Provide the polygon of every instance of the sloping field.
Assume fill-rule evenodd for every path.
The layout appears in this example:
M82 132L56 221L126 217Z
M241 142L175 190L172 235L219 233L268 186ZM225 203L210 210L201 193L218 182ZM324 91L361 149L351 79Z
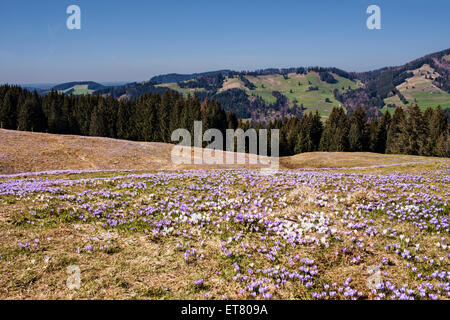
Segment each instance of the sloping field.
M61 90L58 92L65 93L71 93L75 95L79 95L86 94L84 95L91 94L96 90L89 89L87 84L85 85L76 85L65 90Z
M206 90L203 88L182 88L175 82L171 83L167 83L156 85L156 87L168 88L179 92L180 93L184 94L182 95L195 94L195 92L202 92Z
M69 135L58 135L7 130L0 130L0 173L11 173L54 170L85 170L108 169L124 169L128 168L139 169L158 169L166 166L170 159L171 146L159 143L142 143L125 141L106 138L73 136Z
M91 137L37 133L0 129L0 174L9 174L29 172L37 172L59 170L141 170L206 168L211 167L211 165L178 164L172 163L171 154L174 145L165 143L151 142L137 142L99 137ZM255 155L245 155L245 165L227 165L226 168L239 167L254 167L258 160ZM191 149L192 160L197 157ZM224 158L226 153L218 152Z
M412 71L414 76L406 79L403 83L397 86L397 88L406 99L408 100L409 104L416 103L424 110L429 107L434 108L440 105L442 109L450 108L450 94L437 87L433 83L434 79L441 75L427 64L425 64L421 67ZM385 99L385 104L395 104L398 106L405 106L398 96L396 95ZM385 106L382 111L387 110Z
M340 168L344 169L348 168L354 169L358 169L390 167L394 167L410 165L422 165L445 163L450 163L450 160L442 158L427 157L406 155L398 155L380 154L365 152L313 152L299 154L289 157L283 157L280 161L283 168L295 169L310 168L318 168L327 169Z
M252 82L257 87L253 90L247 89L247 94L253 94L262 97L267 103L274 103L276 100L272 93L274 91L278 91L287 97L292 104L295 100L299 106L303 104L307 111L315 112L317 110L324 116L328 116L334 106L341 106L341 103L335 100L333 91L336 89L343 93L348 89L356 89L359 87L352 81L334 74L334 78L339 82L332 84L320 80L319 74L315 72L310 72L305 75L290 73L286 79L280 75L271 75L254 77L252 76L246 76L248 80ZM319 90L310 90L310 87L317 87Z
M219 167L212 165L198 165L174 164L171 160L171 153L174 145L170 144L153 142L137 142L107 138L25 132L0 129L0 174L9 174L58 170L115 170L119 169L136 170L179 169L206 168ZM414 163L446 162L446 159L401 155L386 155L369 153L325 152L314 152L279 158L280 168L294 169L301 168L340 168L367 167ZM263 159L252 155L245 155L246 165L230 165L226 168L257 167L261 166L249 164L250 159Z
M306 74L289 73L285 79L282 75L277 74L273 75L251 76L245 76L247 80L254 84L255 88L251 90L245 86L243 82L236 77L226 77L221 88L217 92L221 92L235 88L244 89L249 96L259 96L268 104L276 102L276 98L272 94L273 91L279 91L288 98L290 105L294 105L294 100L298 106L303 105L307 112L315 112L317 109L322 116L327 117L331 111L333 107L341 106L342 104L336 100L333 93L335 89L344 92L349 89L358 89L360 85L350 80L334 74L333 77L339 82L332 84L320 80L318 72L310 72ZM190 93L191 94L197 91L205 91L204 88L187 89L179 87L178 83L164 83L156 86L161 87L166 87L179 92L185 95ZM318 90L310 90L310 87L316 87Z

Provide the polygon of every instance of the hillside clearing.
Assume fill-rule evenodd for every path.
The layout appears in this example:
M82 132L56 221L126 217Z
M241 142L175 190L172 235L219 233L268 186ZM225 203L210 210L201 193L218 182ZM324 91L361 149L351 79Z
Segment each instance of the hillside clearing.
M400 92L408 101L409 104L418 104L422 111L429 107L434 108L440 105L442 109L450 108L450 94L433 85L433 80L440 76L437 72L427 64L425 64L420 68L416 69L411 72L415 75L414 76L406 79L404 82L396 87ZM394 104L398 106L406 106L397 95L385 99L385 104ZM385 106L382 111L384 112L388 107Z

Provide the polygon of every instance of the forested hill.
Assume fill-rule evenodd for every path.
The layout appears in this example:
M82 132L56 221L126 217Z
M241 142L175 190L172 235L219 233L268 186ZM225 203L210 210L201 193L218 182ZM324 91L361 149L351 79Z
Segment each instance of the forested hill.
M223 76L227 76L231 71L232 70L217 70L219 71L206 72L202 73L186 74L180 74L174 73L156 76L150 79L151 82L158 84L187 81L198 77L207 76L212 76L220 74Z
M306 112L318 111L324 120L329 116L333 107L343 106L350 115L359 106L363 106L370 117L378 117L389 108L393 111L398 106L405 107L415 102L423 111L428 107L436 108L439 104L443 110L450 108L450 48L443 51L431 54L397 67L388 67L373 71L359 73L349 72L335 68L301 67L282 69L271 68L263 70L238 72L225 70L193 74L170 74L153 77L150 81L106 88L95 92L99 94L110 95L116 98L125 99L135 98L145 93L156 92L161 94L167 89L174 90L184 95L195 94L202 100L206 97L217 100L225 110L235 112L239 118L251 118L258 122L266 122L272 119L280 119L290 115L300 116Z
M94 93L94 92L102 89L106 87L98 83L91 81L78 81L76 82L70 82L57 85L53 87L44 93L48 93L52 90L60 92L67 94L81 95L82 94L90 94Z
M354 110L359 106L364 105L367 109L380 110L383 112L388 108L394 108L398 106L406 106L416 102L423 110L429 107L435 108L439 105L444 109L450 108L450 48L436 53L430 54L400 66L384 68L374 71L352 74L356 79L360 80L363 85L361 89L351 91L344 94L337 94L336 97L343 102L347 110Z
M349 116L361 105L371 118L379 117L389 109L392 113L399 106L406 107L412 104L417 104L423 112L428 107L434 108L441 107L448 116L450 112L450 48L420 58L400 66L384 68L372 71L359 73L349 72L335 68L310 67L306 68L302 67L279 69L274 68L254 71L243 71L239 72L226 70L189 74L178 74L174 73L156 76L145 82L138 82L117 86L104 87L91 82L65 84L53 88L60 92L77 95L84 94L94 94L128 100L137 98L145 94L154 93L162 94L167 90L172 90L184 95L196 95L201 102L207 97L212 100L217 100L225 111L236 113L237 117L243 119L251 119L255 122L267 122L292 116L300 117L305 113L318 111L323 120L327 119L334 107L344 107Z

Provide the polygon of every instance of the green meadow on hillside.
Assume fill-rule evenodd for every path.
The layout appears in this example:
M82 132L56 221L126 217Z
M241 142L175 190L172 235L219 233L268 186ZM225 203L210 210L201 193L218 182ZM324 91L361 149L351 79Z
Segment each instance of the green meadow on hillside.
M442 109L450 108L450 94L437 87L434 82L435 79L440 76L430 65L424 64L423 66L412 71L413 75L412 77L408 78L401 84L395 88L404 96L408 103L407 104L403 103L398 95L396 95L389 97L384 100L386 105L393 104L397 106L405 106L412 103L418 104L421 109L424 110L429 107L434 108L440 105ZM385 106L382 111L383 113L388 108Z
M300 106L302 103L307 112L310 111L315 112L317 109L322 116L328 116L333 107L342 105L335 98L333 92L336 89L344 93L348 88L353 89L357 89L358 85L348 79L335 75L333 75L338 82L334 84L329 83L320 80L318 73L310 71L307 75L291 73L286 80L282 75L257 76L259 77L247 76L247 78L257 87L253 90L246 89L247 94L259 96L269 103L273 103L277 100L272 94L273 91L279 91L289 99L292 106L295 101ZM319 90L310 90L310 87L317 87Z
M88 89L88 85L87 84L85 85L76 85L71 87L64 90L59 90L60 93L69 93L73 88L72 94L77 95L87 94L91 94L96 90Z
M190 94L194 94L196 92L202 92L206 90L203 88L182 88L175 82L172 83L167 83L156 85L156 87L168 88L179 92L183 94L184 95Z
M409 104L410 103L417 103L422 111L429 107L434 108L440 105L442 109L450 108L450 94L443 92L437 92L435 93L412 89L408 93L407 97ZM399 98L398 96L393 96L385 99L386 104L394 104L398 106L405 106ZM385 112L387 105L380 111ZM410 100L408 97L413 97Z
M333 84L320 80L318 72L310 72L306 74L289 73L287 79L279 74L255 76L244 76L256 87L253 89L248 89L238 77L227 77L224 81L222 86L217 93L236 88L244 90L248 96L260 96L266 103L271 104L276 102L276 97L271 93L278 91L287 97L292 107L296 102L298 106L302 106L308 111L315 112L317 109L322 116L327 117L333 108L342 104L336 100L333 93L335 89L344 92L349 89L356 89L360 86L352 81L334 74L333 75L338 82ZM176 83L164 83L156 86L159 87L166 87L179 92L185 95L190 93L201 92L205 92L205 88L198 88L192 89L186 88L182 88ZM316 86L318 90L310 90Z

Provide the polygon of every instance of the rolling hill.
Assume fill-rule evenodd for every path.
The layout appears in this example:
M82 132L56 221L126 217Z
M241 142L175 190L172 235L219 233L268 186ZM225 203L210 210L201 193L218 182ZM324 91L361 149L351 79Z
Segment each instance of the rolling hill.
M333 107L344 105L335 99L334 94L334 89L344 93L348 90L356 89L360 87L357 82L331 73L329 74L336 80L332 84L321 80L319 73L315 71L309 71L304 73L299 73L293 72L282 74L277 73L265 75L233 75L224 78L221 86L215 91L215 97L220 101L227 91L234 89L234 91L240 90L244 92L250 102L261 98L256 104L256 108L249 107L247 117L257 118L261 119L267 116L283 116L283 107L286 106L285 112L288 113L296 106L304 112L314 111L318 110L322 116L327 117L331 111ZM193 79L185 81L172 83L159 84L157 87L166 87L184 94L195 93L202 95L214 92L213 90L202 87L192 87L185 85L193 82ZM280 103L277 92L286 97L286 101ZM224 110L231 111L236 111L234 106L230 106ZM241 111L240 117L246 117ZM248 80L251 85L246 84ZM261 114L261 110L266 112Z
M105 87L104 86L98 83L91 81L82 81L80 82L70 82L57 85L51 88L50 90L55 90L62 93L69 94L79 95L84 94L91 94L98 90L102 89Z
M63 170L142 170L175 169L207 168L211 165L194 165L174 164L171 160L171 152L174 146L173 144L154 142L139 142L99 137L91 137L71 135L52 134L0 129L0 139L2 147L0 151L0 174L9 174ZM255 165L249 165L247 160L247 165L230 165L229 168L240 167L255 167ZM258 156L245 154L246 159ZM221 150L217 152L224 154Z
M2 148L0 152L0 175L7 174L17 174L33 172L48 172L64 170L76 171L81 170L151 170L168 169L173 170L184 169L215 168L224 166L204 165L179 165L171 163L171 152L174 146L173 144L154 142L138 142L108 138L26 132L22 131L0 129L0 141L2 141ZM345 168L394 166L404 164L419 164L435 162L443 162L448 163L448 159L405 155L391 155L362 152L310 152L279 158L280 169L317 168ZM258 167L262 166L248 164L249 157L259 158L258 156L246 154L247 164L241 165L237 164L225 166L229 168Z
M440 106L444 109L450 108L450 48L442 51L425 56L398 67L388 67L373 71L358 73L350 73L334 68L308 68L270 69L253 72L230 72L227 76L219 77L217 75L201 76L177 82L158 84L157 87L165 87L185 94L196 93L200 96L211 96L219 100L227 111L236 111L241 118L250 117L256 120L262 120L266 117L282 117L290 113L299 113L295 108L299 107L301 112L318 111L325 119L333 107L342 106L350 113L359 106L364 106L371 116L377 116L389 108L408 105L414 103L418 104L422 109ZM211 85L219 81L220 85Z
M216 71L213 71L201 73L187 74L180 74L174 73L156 76L150 79L150 81L159 84L176 82L185 81L197 78L198 77L205 76L209 76L218 74L227 75L232 71L230 70L220 70Z
M385 109L391 106L393 107L398 106L405 106L411 103L417 103L423 110L428 106L435 106L440 105L443 109L450 108L450 94L437 86L434 82L440 76L439 73L428 64L424 64L419 68L412 70L413 75L397 86L396 85L397 94L393 94L383 100L386 104ZM405 97L402 101L401 96Z
M226 111L235 112L239 118L265 122L271 119L280 119L291 115L300 116L304 113L318 111L322 118L326 119L333 107L344 107L350 115L358 106L363 106L372 118L387 110L416 103L423 109L440 106L444 109L450 109L450 48L417 59L401 66L387 67L372 71L356 73L333 68L311 67L306 68L302 67L283 69L267 69L250 72L239 72L227 70L188 74L178 74L174 73L156 76L147 81L106 87L94 82L70 82L52 88L65 93L110 95L119 99L131 99L153 91L160 94L167 90L173 90L186 95L196 95L202 100L208 98L217 100Z

